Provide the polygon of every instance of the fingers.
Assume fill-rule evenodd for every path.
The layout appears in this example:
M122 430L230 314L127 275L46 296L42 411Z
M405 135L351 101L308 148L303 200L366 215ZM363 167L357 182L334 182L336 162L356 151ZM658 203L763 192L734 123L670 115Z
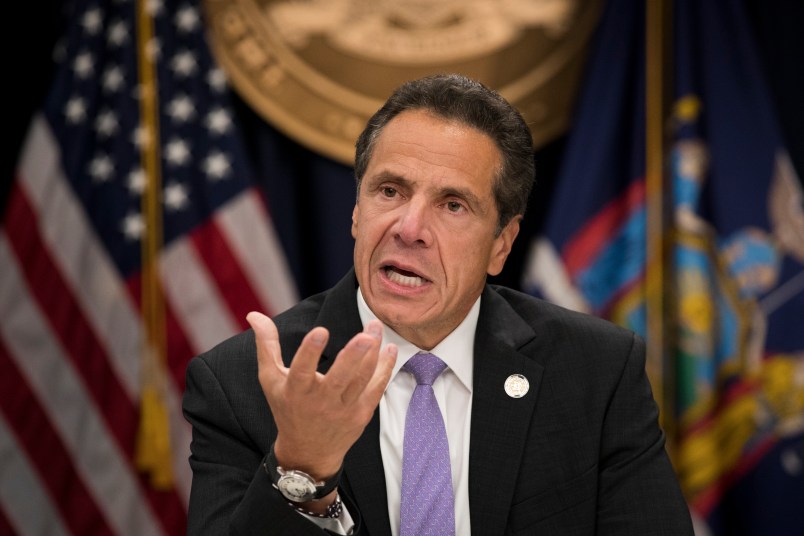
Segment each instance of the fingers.
M380 352L380 346L382 339L382 323L375 319L367 325L365 331L353 338L339 354L335 362L326 375L329 391L339 395L343 404L351 404L359 398L365 399L372 408L376 406L391 376L396 359L397 347L391 343ZM371 393L367 396L367 390L370 386Z
M335 395L339 396L344 403L351 403L360 395L371 378L376 367L380 345L382 338L382 324L375 320L366 325L364 332L357 335L342 349L326 376L327 389Z
M250 312L246 317L246 319L254 331L257 348L258 364L261 369L266 369L270 372L278 373L284 371L284 367L281 356L281 351L278 332L276 326L270 318L258 312Z
M283 363L277 328L270 318L260 313L252 312L247 315L246 319L254 330L257 345L258 363L260 371L260 377L273 384L281 378L286 376L288 380L296 389L305 390L315 381L318 362L329 338L329 331L321 326L313 329L305 336L296 353L290 367L286 368Z
M396 360L397 348L391 344L381 351L382 323L376 319L368 323L363 333L356 334L338 354L330 370L323 376L317 372L319 361L329 338L328 329L321 327L313 328L303 339L289 368L284 366L277 328L270 318L258 312L250 312L246 318L255 333L257 348L260 381L266 391L266 396L284 383L282 390L292 385L295 394L301 394L319 386L340 398L343 403L349 404L364 396L370 404L376 406L390 378Z
M398 354L398 347L394 344L388 344L380 353L379 360L373 374L364 391L368 403L375 407L378 404L391 378Z
M316 327L306 334L295 355L288 372L288 381L292 383L297 389L304 389L309 388L316 379L318 364L329 337L329 333L327 329L322 327Z

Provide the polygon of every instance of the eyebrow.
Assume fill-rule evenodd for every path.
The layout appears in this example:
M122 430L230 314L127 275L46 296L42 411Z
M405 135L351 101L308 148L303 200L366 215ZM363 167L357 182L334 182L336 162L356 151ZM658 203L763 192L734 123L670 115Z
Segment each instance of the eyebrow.
M398 175L389 171L384 171L367 180L371 185L376 185L386 181L392 181L407 186L411 186L411 181L400 175Z

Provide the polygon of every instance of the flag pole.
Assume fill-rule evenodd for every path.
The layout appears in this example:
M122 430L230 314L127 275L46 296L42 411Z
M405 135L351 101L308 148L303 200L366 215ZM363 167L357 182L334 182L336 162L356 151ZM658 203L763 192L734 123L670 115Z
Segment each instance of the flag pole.
M660 423L668 438L668 451L672 450L674 414L674 393L672 368L668 360L668 301L671 296L668 271L669 261L667 237L668 199L666 155L666 137L665 120L669 107L670 74L672 39L672 0L645 0L646 8L646 85L646 201L647 215L646 250L647 254L646 265L647 369L660 411Z
M141 242L142 264L142 310L144 334L140 419L135 458L137 468L149 474L151 485L157 489L171 489L173 481L169 427L166 398L166 335L164 301L159 275L158 265L159 253L163 244L163 234L161 204L161 179L159 133L158 90L155 61L153 18L148 11L148 0L137 0L137 50L140 96L140 122L142 130L141 161L146 180L141 206L145 229Z

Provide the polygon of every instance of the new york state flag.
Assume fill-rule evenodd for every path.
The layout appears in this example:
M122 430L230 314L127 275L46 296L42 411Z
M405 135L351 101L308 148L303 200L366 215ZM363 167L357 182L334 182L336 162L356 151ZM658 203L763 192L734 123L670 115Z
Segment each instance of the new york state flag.
M673 137L668 158L668 226L663 233L670 244L665 288L665 332L669 340L663 376L652 378L655 387L672 406L663 408L669 448L699 535L804 535L804 318L804 205L801 182L787 155L741 3L678 1L674 3L674 105L666 127ZM608 318L648 336L645 315L646 235L644 69L644 14L629 0L610 1L597 36L575 121L543 234L533 242L524 284L531 292L567 306Z

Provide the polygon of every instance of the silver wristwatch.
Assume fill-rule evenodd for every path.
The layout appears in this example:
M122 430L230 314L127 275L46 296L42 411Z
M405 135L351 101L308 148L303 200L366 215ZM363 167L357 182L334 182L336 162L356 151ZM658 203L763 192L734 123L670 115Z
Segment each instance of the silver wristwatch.
M263 467L270 477L274 485L286 499L295 503L301 503L318 500L326 496L338 486L341 474L342 468L332 477L324 481L317 481L308 474L302 471L293 469L284 469L277 464L272 443L270 450L263 460Z

